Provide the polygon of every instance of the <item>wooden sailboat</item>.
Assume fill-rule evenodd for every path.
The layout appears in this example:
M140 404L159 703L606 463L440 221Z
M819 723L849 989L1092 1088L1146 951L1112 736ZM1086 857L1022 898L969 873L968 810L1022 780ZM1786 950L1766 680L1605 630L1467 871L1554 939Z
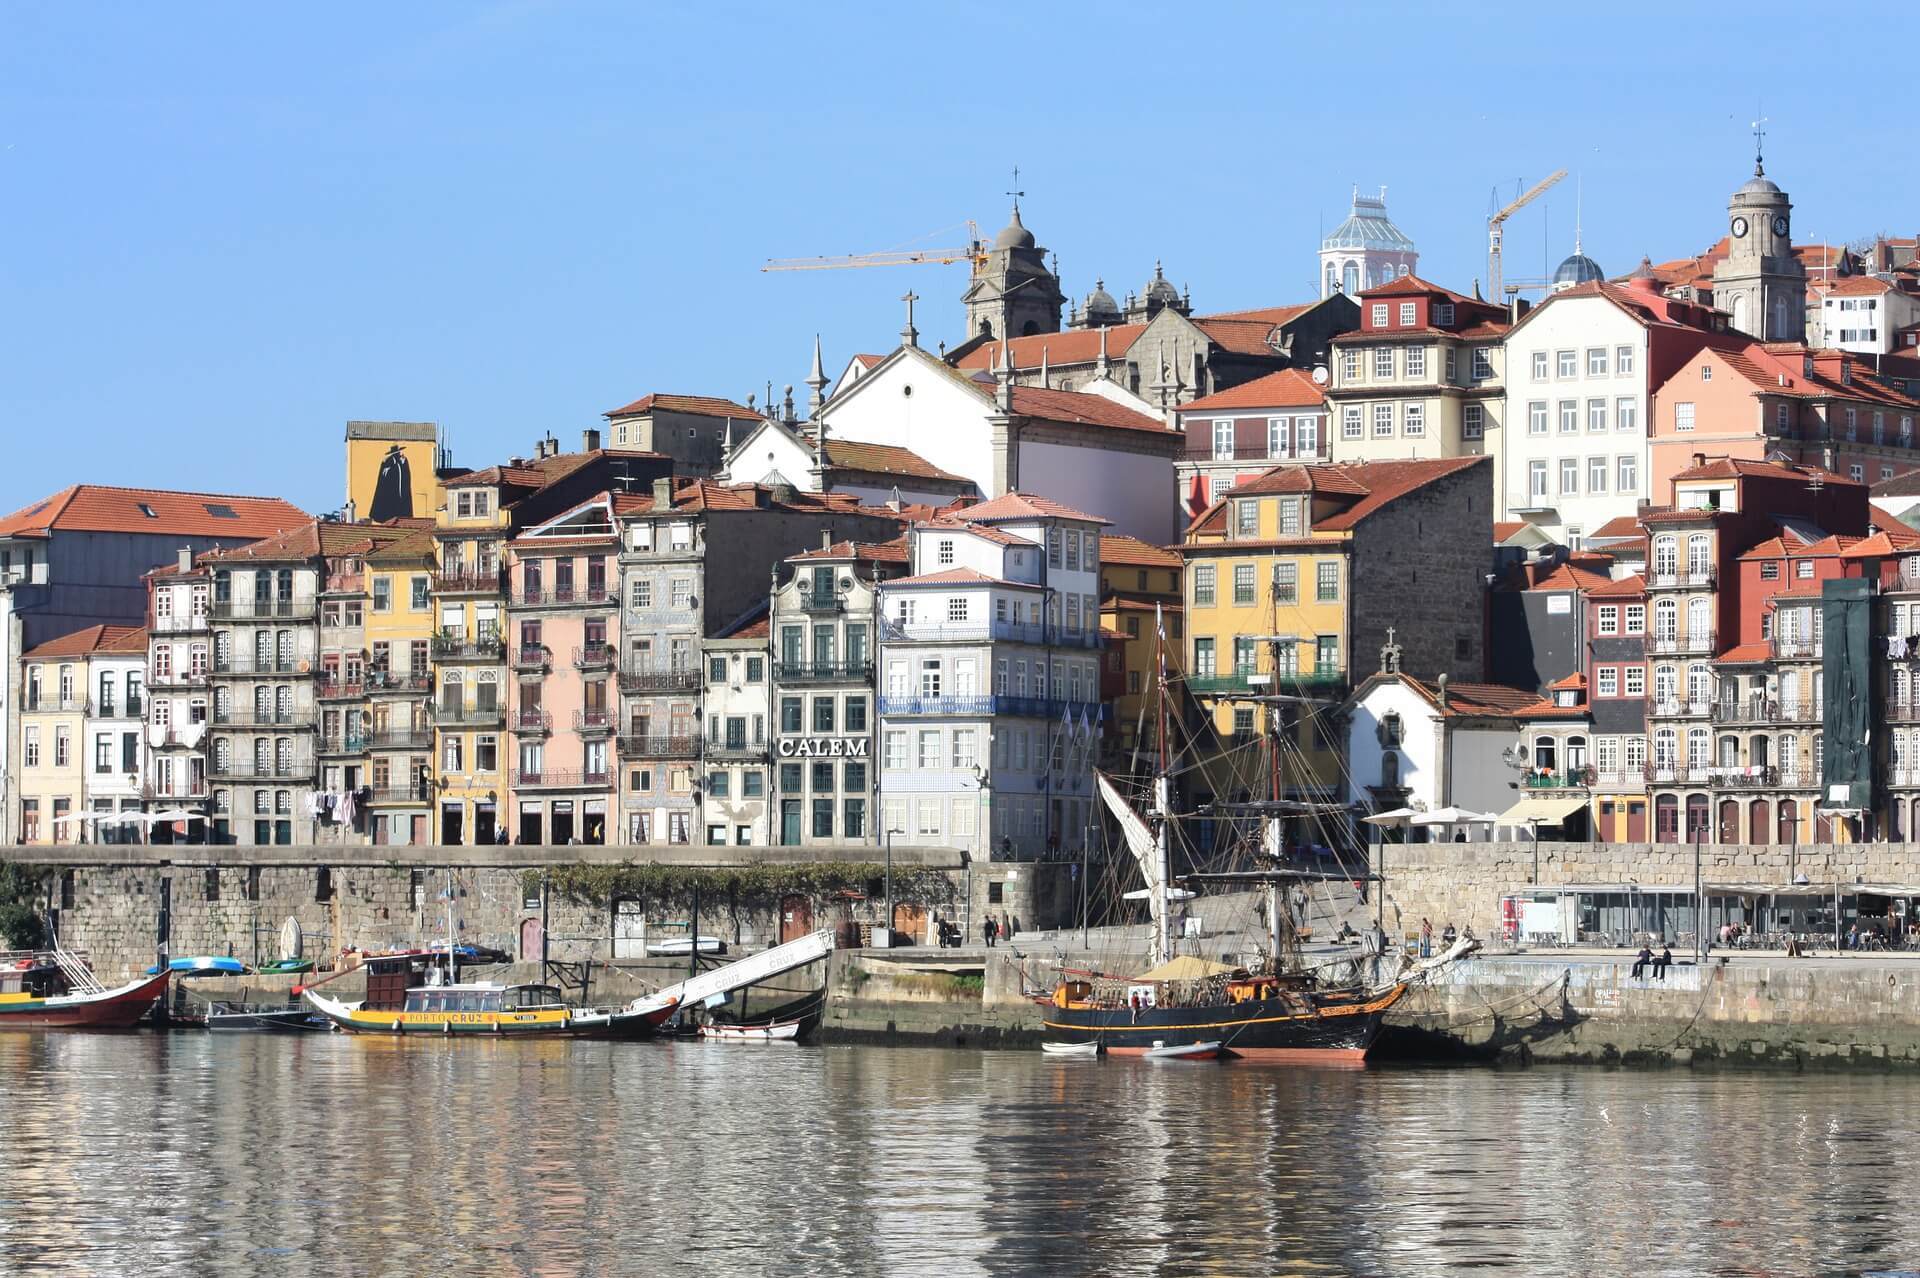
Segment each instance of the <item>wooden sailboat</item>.
M103 986L79 956L57 948L50 951L19 952L0 956L6 966L0 969L0 1029L53 1028L127 1029L141 1022L165 996L171 976L169 969L145 975L113 989Z

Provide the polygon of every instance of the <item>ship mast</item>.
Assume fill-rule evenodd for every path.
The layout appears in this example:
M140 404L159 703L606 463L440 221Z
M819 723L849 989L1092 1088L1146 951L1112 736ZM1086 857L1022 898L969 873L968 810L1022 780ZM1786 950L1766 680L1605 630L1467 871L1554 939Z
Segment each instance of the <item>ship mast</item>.
M1168 892L1171 875L1171 860L1169 852L1170 794L1170 769L1167 750L1165 632L1161 606L1156 602L1156 713L1157 763L1154 784L1153 822L1158 873L1153 876L1151 910L1153 925L1150 966L1157 967L1172 956Z

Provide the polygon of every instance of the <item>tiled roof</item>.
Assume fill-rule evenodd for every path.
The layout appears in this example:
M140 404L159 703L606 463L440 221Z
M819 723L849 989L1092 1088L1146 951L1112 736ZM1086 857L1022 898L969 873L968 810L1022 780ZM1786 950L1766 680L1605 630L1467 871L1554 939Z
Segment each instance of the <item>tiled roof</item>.
M1002 579L996 578L967 567L955 567L928 574L894 579L887 584L894 585L959 584L1002 584Z
M764 640L770 636L770 603L763 600L747 613L710 638L718 640Z
M1330 516L1313 520L1313 532L1348 531L1377 511L1407 493L1472 466L1488 462L1486 457L1467 456L1450 458L1388 460L1334 464L1289 464L1276 467L1237 487L1193 520L1188 529L1189 535L1217 526L1227 503L1244 496L1277 493L1307 493L1358 497L1354 504Z
M1010 492L991 500L966 507L955 514L966 522L992 522L1004 520L1024 520L1038 518L1057 518L1103 524L1111 522L1103 518L1082 512L1045 496L1019 492Z
M1014 367L1024 369L1040 367L1043 348L1050 367L1095 363L1100 347L1100 329L1088 329L1014 337L1008 342ZM991 369L999 364L1003 342L984 342L953 361L954 367L965 369ZM1126 324L1106 327L1107 352L1110 360L1118 361L1147 327L1143 324Z
M1920 469L1915 469L1875 483L1871 488L1871 495L1875 497L1903 497L1920 496Z
M145 653L148 633L144 627L120 625L94 625L46 641L22 654L24 660L79 657L100 653Z
M1718 662L1740 664L1754 663L1770 660L1772 656L1772 644L1766 641L1758 641L1734 646L1721 653L1714 659Z
M1829 535L1809 543L1796 542L1789 544L1781 536L1765 539L1736 558L1742 561L1788 558L1823 558L1842 554L1846 549L1860 541L1860 537L1848 535Z
M853 355L853 360L857 362L865 369L870 370L885 359L885 355L861 353Z
M716 480L701 478L680 482L674 490L672 510L679 511L749 510L759 508L810 511L828 510L857 511L878 514L893 514L884 508L864 508L852 494L824 493L796 489L785 501L773 499L771 487L760 484L723 484ZM615 493L612 504L616 515L631 515L653 511L654 504L651 492Z
M393 538L367 551L364 556L371 562L396 562L417 563L423 560L433 561L436 551L436 540L432 530L415 530L409 534Z
M1615 516L1597 528L1586 537L1588 541L1607 541L1641 539L1645 534L1635 515Z
M1182 413L1217 411L1227 409L1282 407L1317 407L1325 402L1326 390L1307 373L1298 369L1285 369L1220 392L1195 400L1179 408Z
M696 396L654 393L642 397L622 407L607 411L602 415L609 418L644 414L657 411L721 418L738 418L756 421L762 419L762 414L722 397Z
M1493 536L1496 544L1507 540L1527 527L1527 521L1495 521L1493 527Z
M1407 274L1384 284L1362 291L1359 296L1363 299L1407 295L1438 295L1460 302L1476 305L1487 305L1411 274Z
M1013 411L1022 416L1064 423L1102 426L1177 438L1178 434L1157 419L1144 415L1099 395L1015 385L1010 387Z
M1818 474L1828 486L1841 485L1864 488L1864 483L1813 466L1801 465L1788 466L1771 461L1718 457L1676 473L1673 477L1674 481L1744 478L1804 479Z
M972 523L963 518L956 516L951 518L941 518L923 522L920 527L932 530L946 530L966 533L1000 546L1034 546L1038 544L1030 539L1017 536L986 524Z
M1883 529L1869 537L1856 541L1840 553L1840 557L1846 559L1859 559L1897 557L1914 553L1920 546L1920 532Z
M1639 596L1647 593L1644 574L1634 574L1630 576L1613 580L1604 585L1595 587L1589 593L1591 598L1630 596Z
M849 559L904 564L909 560L906 540L904 536L883 543L860 543L841 541L825 548L818 548L789 556L786 562L802 562L812 560L836 560Z
M44 538L54 531L134 534L145 533L231 538L260 538L307 521L312 517L281 499L219 494L76 484L0 520L0 536Z
M1177 554L1163 547L1157 546L1127 535L1107 534L1101 537L1100 561L1103 566L1109 564L1130 566L1179 568L1183 562Z
M1876 530L1893 530L1903 533L1913 530L1911 524L1871 501L1868 508L1869 526Z
M905 447L843 440L829 437L826 447L828 464L836 468L873 474L896 475L956 482L969 482L963 477L944 471Z
M1894 291L1895 286L1888 281L1869 275L1841 276L1815 287L1828 296L1856 296L1879 295Z
M1270 325L1285 325L1314 309L1319 302L1304 303L1224 312L1216 312L1192 318L1196 321L1233 321L1260 322Z
M1593 591L1610 584L1611 579L1608 575L1568 563L1560 563L1545 574L1536 576L1537 565L1527 565L1527 576L1531 579L1521 586L1521 590L1544 591Z
M1586 680L1583 673L1576 671L1550 684L1550 688L1556 690L1584 690L1586 686Z
M1538 706L1542 700L1537 692L1531 689L1498 684L1462 682L1449 682L1447 688L1449 713L1483 715L1509 715ZM1424 688L1437 699L1437 690L1429 683Z
M203 561L302 561L323 557L364 555L392 541L404 538L421 537L431 546L431 534L422 528L392 524L349 523L309 519L302 524L279 534L238 547L212 550L199 557Z

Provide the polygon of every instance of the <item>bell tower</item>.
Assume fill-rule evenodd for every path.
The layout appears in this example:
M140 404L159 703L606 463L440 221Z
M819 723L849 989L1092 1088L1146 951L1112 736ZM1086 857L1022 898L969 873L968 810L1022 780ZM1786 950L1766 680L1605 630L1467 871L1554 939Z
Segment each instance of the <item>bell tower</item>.
M1765 176L1761 148L1764 120L1755 122L1756 153L1754 175L1733 193L1728 208L1728 254L1714 269L1714 306L1730 315L1734 330L1770 342L1799 342L1805 339L1807 283L1805 269L1792 252L1791 203L1786 193Z
M1021 221L1018 199L1023 193L1016 188L1010 220L986 249L984 262L976 262L970 284L963 296L967 324L966 341L986 334L997 339L1061 331L1061 309L1066 299L1055 273L1047 267L1045 251Z

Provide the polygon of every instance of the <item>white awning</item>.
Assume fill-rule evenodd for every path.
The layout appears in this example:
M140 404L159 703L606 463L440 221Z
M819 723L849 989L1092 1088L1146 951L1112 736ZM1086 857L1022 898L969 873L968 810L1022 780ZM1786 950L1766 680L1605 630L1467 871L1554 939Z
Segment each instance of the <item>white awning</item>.
M1545 825L1561 825L1570 815L1587 807L1587 799L1558 796L1527 796L1496 817L1495 824L1504 826Z

